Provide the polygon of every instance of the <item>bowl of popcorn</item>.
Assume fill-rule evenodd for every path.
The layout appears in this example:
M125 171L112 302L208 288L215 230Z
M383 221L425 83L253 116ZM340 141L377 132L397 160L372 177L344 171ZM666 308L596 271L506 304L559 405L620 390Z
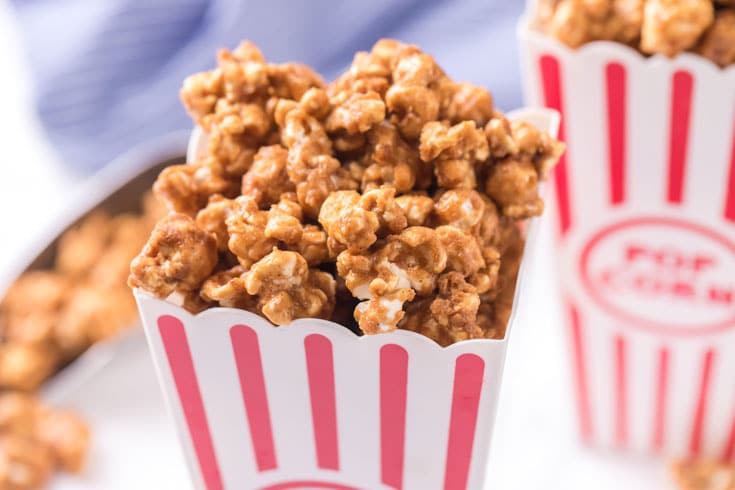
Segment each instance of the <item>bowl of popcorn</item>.
M2 277L0 308L0 489L37 489L46 487L57 473L71 473L89 482L88 464L95 439L84 409L73 399L80 387L135 340L141 338L136 304L127 286L130 262L144 244L154 225L166 212L148 190L162 168L181 159L186 139L174 135L156 143L153 149L140 148L114 162L83 185L64 209L59 210L59 217L26 247L26 257L17 259L19 275L7 274Z
M698 457L731 460L735 454L735 402L731 395L731 380L735 367L735 311L733 273L735 269L735 4L731 1L691 0L635 0L627 1L543 0L531 3L519 26L527 103L557 109L562 115L560 137L569 147L555 170L553 188L560 276L567 317L571 379L582 439L587 443L641 453L662 453L679 458Z
M500 113L486 89L451 80L430 56L412 45L382 39L368 52L358 52L349 70L328 84L304 64L269 64L254 45L245 41L233 51L221 50L214 69L185 79L181 99L197 125L190 142L189 163L163 169L153 189L171 211L156 226L144 248L132 262L130 277L164 392L197 488L319 488L342 489L420 488L481 488L485 478L489 444L509 331L521 299L517 289L527 235L532 246L535 226L527 223L544 210L538 187L565 149L554 137L559 116L547 110Z

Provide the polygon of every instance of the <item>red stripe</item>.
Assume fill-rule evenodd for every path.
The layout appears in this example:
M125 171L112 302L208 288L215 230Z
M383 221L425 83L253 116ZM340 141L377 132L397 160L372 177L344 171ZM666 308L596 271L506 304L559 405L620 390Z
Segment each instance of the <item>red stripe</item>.
M683 198L683 187L685 176L685 170L688 146L692 97L694 81L692 75L685 71L677 71L673 77L673 86L671 98L671 118L670 133L668 199L670 203L681 203Z
M666 348L661 348L659 354L657 372L657 379L656 394L653 419L654 423L653 444L654 450L659 451L663 448L664 442L664 434L666 414L666 407L668 394L669 376L669 350Z
M733 132L729 174L724 216L727 220L735 222L735 128Z
M626 347L626 340L619 335L614 338L615 362L615 398L616 402L615 421L615 436L616 444L620 447L626 447L628 437L627 392L627 370Z
M334 372L332 346L330 339L318 334L311 334L306 337L304 341L312 414L317 461L318 467L324 469L339 470L338 437L337 427Z
M621 204L625 198L625 167L627 146L626 131L627 88L626 83L627 76L625 68L622 64L615 62L607 65L606 70L607 96L608 138L608 150L610 181L610 200L613 205Z
M402 489L403 477L406 414L408 352L398 345L389 344L382 347L380 351L380 406L381 428L381 474L383 483L398 490Z
M565 123L563 107L562 88L559 60L550 55L545 55L540 58L540 68L543 85L545 106L557 110L562 116L558 137L563 142L565 138ZM566 152L560 159L555 171L554 179L557 198L560 228L562 236L571 228L571 220L567 162Z
M587 378L586 367L586 359L581 324L578 310L570 303L569 308L573 364L573 368L575 380L580 428L580 432L583 440L587 443L591 441L593 431Z
M446 456L444 490L463 490L467 488L467 484L474 440L479 404L482 388L485 364L482 358L473 354L462 354L456 359L455 368L453 395Z
M211 437L210 430L203 403L184 326L180 320L170 315L159 316L157 323L167 357L194 449L205 485L208 490L218 490L223 489L222 480Z
M701 380L695 412L690 441L690 454L693 458L700 454L702 436L708 402L709 392L709 387L714 354L713 350L710 349L705 353L701 376Z
M360 488L342 484L310 480L302 480L298 481L295 481L270 485L259 490L302 490L306 489L333 490L361 490Z
M241 390L250 432L252 444L258 471L265 471L277 468L277 460L274 442L269 406L263 372L263 368L257 333L251 328L244 325L236 325L229 330L237 368Z
M735 417L733 417L732 423L726 443L723 451L722 458L722 462L732 462L735 455Z

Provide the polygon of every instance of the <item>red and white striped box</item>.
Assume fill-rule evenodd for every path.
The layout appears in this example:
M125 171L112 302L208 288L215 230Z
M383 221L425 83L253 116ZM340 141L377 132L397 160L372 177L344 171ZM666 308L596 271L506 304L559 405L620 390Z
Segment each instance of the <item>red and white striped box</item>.
M320 319L304 319L276 328L264 318L244 310L213 308L195 316L175 305L155 298L142 291L135 291L140 313L169 410L173 416L196 489L280 490L295 489L350 490L447 490L482 489L485 481L491 437L509 332L515 328L512 314L505 339L465 341L443 348L427 338L410 331L359 337L341 325ZM524 120L556 135L559 114L549 110L519 110L507 116ZM526 264L522 262L513 310L521 309ZM204 146L204 135L194 132L189 148L190 161ZM534 248L537 225L533 223L528 232L527 249Z
M554 185L558 227L559 273L568 316L565 337L570 346L574 390L583 440L594 445L677 456L706 456L733 459L735 444L735 68L721 69L694 54L683 54L673 59L656 56L648 58L621 44L597 41L574 51L532 29L524 19L519 28L527 104L554 108L562 114L560 137L568 143L567 153L555 172Z

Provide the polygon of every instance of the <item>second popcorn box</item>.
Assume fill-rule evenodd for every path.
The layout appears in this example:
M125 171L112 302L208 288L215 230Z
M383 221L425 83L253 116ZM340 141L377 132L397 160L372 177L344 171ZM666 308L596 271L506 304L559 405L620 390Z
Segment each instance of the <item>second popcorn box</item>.
M735 16L735 9L708 0L689 2L628 2L629 9L600 6L598 11L567 2L541 2L518 27L524 58L527 102L557 109L563 114L560 136L569 146L554 175L560 277L567 316L564 337L569 346L571 379L582 439L590 444L629 451L663 453L671 456L731 459L735 456L735 394L732 383L735 373L735 73L734 30L726 26Z
M268 63L251 43L220 53L217 69L186 79L181 97L199 126L192 136L188 165L169 166L159 176L153 190L172 211L159 221L142 251L132 262L130 279L161 381L196 488L279 490L300 488L341 490L392 489L480 489L486 480L490 442L509 333L514 326L513 311L523 307L524 247L534 248L535 226L527 221L543 212L539 186L564 149L555 137L559 114L548 110L500 113L486 89L452 81L430 56L411 45L383 39L369 52L357 52L351 69L328 85L305 65Z

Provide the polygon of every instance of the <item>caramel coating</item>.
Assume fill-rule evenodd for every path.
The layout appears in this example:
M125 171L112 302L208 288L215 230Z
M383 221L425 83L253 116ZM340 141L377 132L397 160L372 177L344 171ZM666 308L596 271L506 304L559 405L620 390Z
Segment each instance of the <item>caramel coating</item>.
M408 225L403 211L395 201L395 189L390 187L382 187L366 192L363 196L353 191L339 191L331 194L322 207L319 217L319 221L327 233L330 250L337 252L347 249L353 252L360 252L368 249L378 238L397 233Z
M672 472L676 481L678 488L682 490L735 490L735 468L733 465L711 460L702 460L700 461L677 461L672 466Z
M487 140L482 130L478 129L473 121L465 121L452 126L438 122L427 123L423 128L421 134L420 153L421 159L425 162L433 161L438 185L445 188L460 188L471 189L476 186L475 163L485 161L489 156L489 149Z
M33 438L10 434L1 434L0 439L0 487L4 490L36 490L43 487L50 478L53 468L53 458L50 450L41 443Z
M723 9L716 12L714 22L705 33L696 49L699 53L722 67L735 63L735 8Z
M498 163L491 167L485 186L486 193L497 203L504 214L515 219L522 219L540 215L543 210L543 202L538 194L538 175L534 166L529 162L509 159Z
M714 17L714 8L711 0L647 0L645 4L641 40L641 48L644 52L653 54L657 53L669 56L673 56L694 46L699 38L713 21Z
M329 318L335 302L335 283L332 275L313 269L309 269L308 264L302 256L295 252L275 250L254 264L243 277L244 287L248 294L257 297L257 308L264 316L277 325L284 325L295 319L306 317Z
M210 196L217 194L231 196L237 189L237 181L228 180L222 173L220 169L212 165L210 161L197 164L181 165L175 165L165 168L158 177L153 188L157 196L165 203L169 210L173 212L187 214L193 216L206 205Z
M152 292L160 297L165 297L176 291L191 291L199 288L201 284L212 272L217 263L217 241L214 236L198 227L192 218L184 214L171 214L160 220L142 251L131 263L131 272L128 283L133 288L139 287Z
M432 339L441 345L446 346L458 341L476 338L481 338L485 335L477 322L477 314L480 303L480 298L475 287L466 282L459 272L450 272L440 277L438 283L438 291L435 297L421 300L408 305L406 314L399 327L420 333Z
M65 471L73 473L79 473L83 470L90 441L91 434L89 428L81 418L72 412L64 411L44 410L38 418L36 429L36 439L49 449L57 467Z
M286 193L295 192L296 188L294 184L289 178L287 170L288 151L279 145L262 146L254 156L253 164L243 177L242 182L241 195L253 198L260 205L265 207L278 202L282 194Z
M0 389L15 389L25 391L31 391L37 389L44 380L57 368L58 356L51 347L43 344L9 343L1 343L0 348Z

